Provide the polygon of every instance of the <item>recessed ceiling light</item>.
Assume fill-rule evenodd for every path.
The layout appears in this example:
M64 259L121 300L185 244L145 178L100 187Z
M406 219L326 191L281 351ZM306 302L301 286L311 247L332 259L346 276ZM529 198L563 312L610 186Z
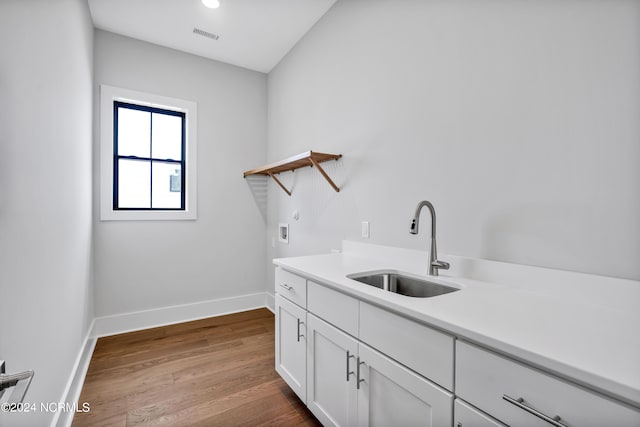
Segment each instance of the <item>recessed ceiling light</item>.
M220 4L219 0L201 0L203 5L209 8L210 8L214 9L219 7L220 5Z

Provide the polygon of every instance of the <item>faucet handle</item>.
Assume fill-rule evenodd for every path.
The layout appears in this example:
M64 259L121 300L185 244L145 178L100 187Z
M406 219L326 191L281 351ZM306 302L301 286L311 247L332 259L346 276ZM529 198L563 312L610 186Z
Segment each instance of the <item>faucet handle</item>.
M431 264L433 268L447 270L450 268L450 264L446 262L438 260L434 260Z

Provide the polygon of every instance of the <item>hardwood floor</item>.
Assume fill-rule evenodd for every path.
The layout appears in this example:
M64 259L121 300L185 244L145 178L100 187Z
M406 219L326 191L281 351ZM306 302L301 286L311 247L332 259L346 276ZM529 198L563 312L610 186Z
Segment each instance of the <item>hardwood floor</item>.
M319 423L274 370L274 315L266 308L206 319L98 339L79 401L79 408L84 401L90 404L90 412L75 414L73 426L315 426Z

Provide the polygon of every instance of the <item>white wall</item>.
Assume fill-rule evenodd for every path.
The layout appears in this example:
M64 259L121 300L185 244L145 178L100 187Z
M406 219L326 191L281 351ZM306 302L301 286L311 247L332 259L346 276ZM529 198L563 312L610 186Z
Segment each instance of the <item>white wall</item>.
M95 230L96 274L96 316L103 316L248 294L265 291L265 221L248 184L243 178L242 172L262 164L266 157L266 75L110 33L97 30L95 36L95 98L99 85L103 84L197 102L198 109L198 217L196 221L99 221L96 217ZM98 175L98 159L96 155L95 209L99 200Z
M360 240L360 221L371 221L371 242L427 250L428 214L424 212L421 235L409 235L409 221L419 200L432 200L438 215L439 252L640 280L640 32L640 2L632 0L469 0L431 1L340 0L269 75L268 161L272 161L310 149L344 154L344 158L326 169L343 190L337 195L314 170L304 170L282 175L283 180L294 187L292 198L270 183L267 245L269 258L323 252L339 247L342 238ZM278 222L291 222L290 244L270 247ZM300 221L290 219L294 208L300 210Z
M33 368L35 375L25 401L41 403L57 402L61 399L93 315L91 253L92 201L92 70L93 30L86 2L79 0L32 1L4 0L0 5L0 155L0 359L6 359L9 374ZM44 426L51 422L53 413L38 412L32 413L0 414L0 425Z

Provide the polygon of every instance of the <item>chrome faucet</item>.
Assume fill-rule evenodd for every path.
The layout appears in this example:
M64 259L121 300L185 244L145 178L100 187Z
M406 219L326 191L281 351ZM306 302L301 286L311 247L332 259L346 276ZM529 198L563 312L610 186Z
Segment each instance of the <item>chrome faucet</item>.
M411 223L410 232L412 234L418 234L419 222L419 218L422 208L426 206L429 209L431 217L431 229L429 263L428 275L433 276L438 276L438 270L440 269L449 270L450 264L446 262L437 260L436 235L436 216L434 207L430 202L425 200L420 202L417 207Z

